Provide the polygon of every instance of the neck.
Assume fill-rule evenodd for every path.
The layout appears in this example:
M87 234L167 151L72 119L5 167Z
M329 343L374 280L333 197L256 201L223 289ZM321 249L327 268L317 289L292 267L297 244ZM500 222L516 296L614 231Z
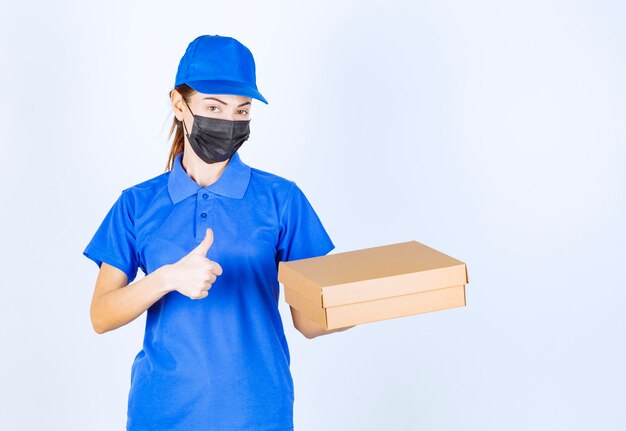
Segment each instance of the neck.
M186 173L198 184L202 187L206 187L216 182L223 172L230 160L230 159L220 162L209 164L206 163L195 154L192 149L184 150L184 152L181 161L182 166Z

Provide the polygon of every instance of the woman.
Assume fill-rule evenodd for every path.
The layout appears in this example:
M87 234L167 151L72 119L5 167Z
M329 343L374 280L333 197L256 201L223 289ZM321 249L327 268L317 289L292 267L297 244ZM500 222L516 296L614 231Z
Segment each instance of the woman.
M246 165L236 151L248 139L252 98L268 103L257 89L254 59L249 50L234 38L204 35L192 40L180 62L173 91L169 92L175 117L171 132L175 132L167 172L123 190L82 254L100 266L91 307L92 326L100 334L127 324L147 310L144 342L132 365L126 430L261 430L284 431L293 430L293 383L289 368L290 356L278 308L279 286L277 279L278 262L324 255L335 247L309 202L295 182ZM325 331L290 306L294 326L308 338L337 331ZM140 267L146 276L132 284Z

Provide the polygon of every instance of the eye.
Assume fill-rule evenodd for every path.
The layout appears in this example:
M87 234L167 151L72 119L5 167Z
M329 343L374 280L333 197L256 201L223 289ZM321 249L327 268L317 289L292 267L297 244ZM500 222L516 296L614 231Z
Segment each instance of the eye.
M215 106L216 105L212 105L208 107L208 110L211 112L217 112L219 111L219 107Z
M242 115L247 115L248 113L248 111L244 110L239 110L238 112Z

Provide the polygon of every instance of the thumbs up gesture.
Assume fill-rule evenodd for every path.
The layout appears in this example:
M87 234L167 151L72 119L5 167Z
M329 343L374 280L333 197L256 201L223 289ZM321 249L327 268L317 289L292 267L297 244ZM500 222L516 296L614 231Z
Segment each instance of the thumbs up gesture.
M207 228L203 241L185 256L175 263L171 265L168 272L167 281L169 286L169 290L175 290L192 299L201 299L208 296L208 291L212 286L218 276L222 274L222 268L218 263L207 258L206 255L213 242L213 232L211 228Z

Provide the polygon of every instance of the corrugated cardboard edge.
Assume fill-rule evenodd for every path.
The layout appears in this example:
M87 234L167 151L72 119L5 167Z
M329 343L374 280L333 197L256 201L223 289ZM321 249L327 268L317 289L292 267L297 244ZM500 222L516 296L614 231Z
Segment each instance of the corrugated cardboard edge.
M324 329L332 329L354 325L373 322L459 307L466 306L466 292L465 285L459 285L428 291L396 296L357 303L324 308L306 299L295 290L285 286L285 298L286 302L304 314Z
M459 285L429 291L397 296L352 304L326 308L327 322L327 329L333 329L353 325L367 323L420 314L465 306L465 285Z
M463 306L466 306L467 305L466 294L466 287L464 287L463 292L464 293Z
M322 287L322 306L326 308L398 296L467 284L467 265L462 262L457 265L410 273L400 274L355 282Z

